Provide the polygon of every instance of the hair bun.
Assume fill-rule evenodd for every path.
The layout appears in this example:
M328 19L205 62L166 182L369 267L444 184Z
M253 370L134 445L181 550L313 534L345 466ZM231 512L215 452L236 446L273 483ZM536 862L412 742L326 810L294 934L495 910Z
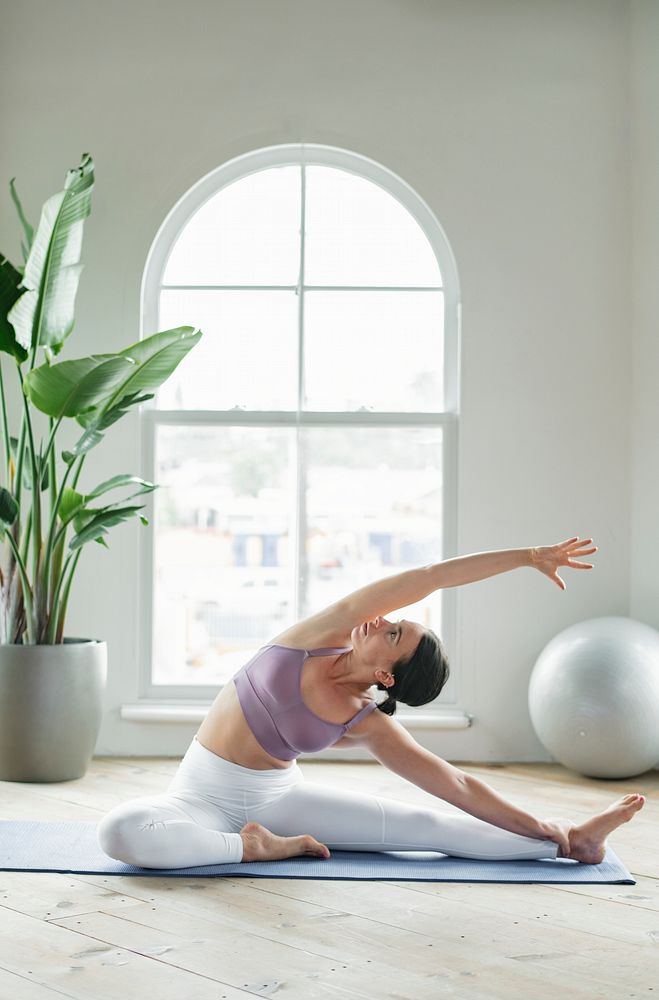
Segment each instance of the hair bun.
M378 703L378 709L389 716L394 715L397 707L397 700L390 693L385 700Z

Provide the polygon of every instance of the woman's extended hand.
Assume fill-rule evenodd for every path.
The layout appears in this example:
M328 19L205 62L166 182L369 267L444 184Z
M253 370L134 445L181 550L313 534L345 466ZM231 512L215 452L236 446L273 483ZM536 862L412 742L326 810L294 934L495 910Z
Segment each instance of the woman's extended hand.
M593 569L593 564L577 562L575 557L581 557L596 552L598 547L585 548L592 543L592 538L580 542L577 536L558 544L531 548L531 564L555 582L563 591L567 588L563 580L558 574L557 570L559 566L567 566L578 569Z

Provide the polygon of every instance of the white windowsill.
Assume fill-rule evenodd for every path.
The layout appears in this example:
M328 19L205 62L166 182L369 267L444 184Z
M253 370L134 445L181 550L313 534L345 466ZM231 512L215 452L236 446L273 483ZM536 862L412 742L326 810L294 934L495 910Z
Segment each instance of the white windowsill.
M201 723L206 716L211 704L205 705L160 704L145 701L123 704L120 709L120 718L124 720L144 722L160 722ZM398 710L394 718L409 729L465 729L471 727L474 716L461 709L448 709L431 713L404 713Z

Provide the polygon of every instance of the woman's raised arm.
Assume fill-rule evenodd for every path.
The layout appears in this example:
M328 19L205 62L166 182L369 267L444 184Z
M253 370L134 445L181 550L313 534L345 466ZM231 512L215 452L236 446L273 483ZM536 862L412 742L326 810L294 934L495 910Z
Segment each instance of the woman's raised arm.
M497 574L525 566L538 569L564 589L565 585L557 573L558 567L564 565L574 568L589 569L593 564L578 563L575 558L597 551L596 547L585 548L592 543L592 538L579 542L578 537L550 546L489 551L453 558L417 569L406 571L365 586L346 596L342 601L349 609L355 623L413 604L438 589L455 587L485 579Z
M454 558L396 574L359 588L317 614L309 617L287 631L285 635L295 631L295 639L298 632L348 635L354 626L416 603L437 589L455 587L482 580L513 569L525 566L537 569L554 581L563 590L566 585L557 572L559 566L591 570L592 564L578 562L576 558L597 551L597 547L590 547L592 539L579 541L578 536L555 545L482 552Z

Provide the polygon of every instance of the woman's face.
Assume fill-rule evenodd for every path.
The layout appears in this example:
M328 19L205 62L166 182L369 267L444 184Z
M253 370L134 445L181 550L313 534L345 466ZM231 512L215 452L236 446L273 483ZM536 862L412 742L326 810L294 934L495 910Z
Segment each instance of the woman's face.
M373 619L356 626L351 633L351 640L353 649L365 663L386 669L400 659L410 659L425 631L420 624L405 620L395 622L380 616Z

